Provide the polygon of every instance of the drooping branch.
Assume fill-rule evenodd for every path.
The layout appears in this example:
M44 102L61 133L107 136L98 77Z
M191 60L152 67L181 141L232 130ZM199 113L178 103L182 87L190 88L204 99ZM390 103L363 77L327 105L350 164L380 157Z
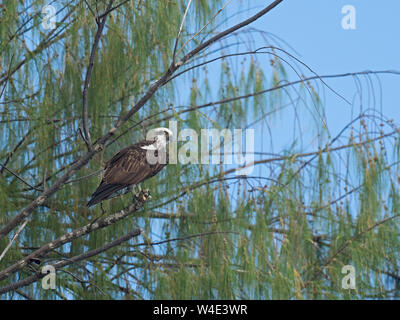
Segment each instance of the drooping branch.
M173 51L172 63L173 65L175 64L176 54L177 48L179 41L183 28L187 15L189 9L191 4L192 0L189 0L185 11L182 20L175 42L174 48Z
M217 34L213 37L201 44L184 56L181 60L182 65L192 57L205 49L220 39L252 23L260 18L269 12L282 2L284 0L275 0L275 1L251 17L245 20L240 23L233 26Z
M165 74L156 82L150 87L148 91L136 104L130 111L117 122L115 131L120 127L133 115L142 108L142 107L153 95L160 87L164 85L177 69L194 56L210 46L219 40L232 33L246 26L260 18L269 12L284 0L276 0L265 8L246 20L231 27L217 34L208 40L201 44L185 55L182 59L177 62L172 64Z
M370 70L366 71L346 73L325 75L317 75L308 77L298 80L283 83L273 87L262 90L239 96L208 102L207 103L186 108L175 113L156 120L150 120L159 115L171 110L170 108L169 108L147 117L141 120L123 131L110 142L107 146L117 140L122 136L128 133L129 131L142 125L151 126L168 120L185 113L214 106L226 104L241 100L252 98L257 96L287 88L295 85L309 82L315 80L328 79L352 77L364 75L378 75L383 74L400 75L400 71L392 70L379 70L375 71ZM276 111L271 111L272 113Z
M38 191L42 191L42 190L37 188L26 181L17 174L10 169L5 166L5 165L0 163L1 170L0 174L0 178L1 178L1 174L4 170L6 171L22 182L26 185L32 189L34 189Z
M330 255L322 265L313 275L310 280L305 283L303 287L305 287L311 282L317 279L318 276L334 261L336 257L340 254L354 242L357 241L363 236L369 232L382 225L388 222L400 217L400 214L395 214L395 215L387 217L381 220L380 220L371 226L357 233L349 239L344 242L332 255Z
M73 257L64 260L57 263L53 265L56 271L68 265L90 258L110 249L119 245L131 239L140 235L142 231L139 229L135 229L125 235L118 238L98 248L94 249ZM37 273L24 279L5 287L0 288L0 295L8 292L13 291L19 288L24 287L37 281L44 277L47 274Z
M108 216L104 218L100 218L96 221L90 223L84 226L74 230L46 244L25 257L21 260L0 272L0 281L21 269L30 263L30 261L46 256L49 252L59 247L76 239L84 236L96 230L104 228L121 220L140 209L144 204L150 195L147 191L142 191L131 205L124 209Z
M29 55L28 55L16 65L16 66L0 75L0 86L7 82L13 74L17 72L23 65L29 61L36 55L40 52L47 48L54 43L66 36L67 32L60 33L66 28L64 26L60 31L57 27L49 32L46 38L41 41L34 50L31 51ZM68 12L60 22L60 24L63 24L75 10L76 6Z
M0 255L0 261L1 261L9 249L12 245L13 243L22 231L28 222L30 220L26 220L20 227L17 231L16 233L10 241L9 243L4 250Z

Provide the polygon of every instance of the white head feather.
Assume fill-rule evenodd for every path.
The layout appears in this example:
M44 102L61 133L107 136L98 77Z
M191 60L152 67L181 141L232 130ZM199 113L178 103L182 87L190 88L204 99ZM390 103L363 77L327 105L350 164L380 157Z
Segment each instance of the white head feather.
M148 140L150 135L151 139L155 139L155 143L151 145L142 147L141 148L145 150L159 150L165 148L167 143L166 134L168 134L170 140L172 138L173 134L171 130L166 128L160 127L161 128L151 129L147 135Z

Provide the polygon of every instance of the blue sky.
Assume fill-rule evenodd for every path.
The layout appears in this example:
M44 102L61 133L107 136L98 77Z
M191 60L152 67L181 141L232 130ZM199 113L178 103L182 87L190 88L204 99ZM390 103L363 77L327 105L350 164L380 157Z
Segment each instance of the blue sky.
M398 16L400 9L400 1L394 0L379 1L365 0L308 0L304 1L292 0L285 0L265 17L255 23L260 28L267 29L283 38L302 54L302 58L305 62L310 64L321 73L353 71L375 68L379 69L400 67L399 55L400 51L400 44L398 40L398 33L400 29L400 20ZM342 15L341 10L344 5L353 5L356 10L356 30L344 30L341 26ZM256 1L261 5L266 1Z
M304 1L294 0L285 0L272 11L254 23L254 27L268 31L280 37L293 47L299 53L297 57L312 68L316 72L321 75L369 70L400 70L400 43L399 39L400 23L399 15L400 9L400 1L396 0L377 1L367 0L308 0ZM383 88L383 112L399 121L400 77L388 75L380 77ZM356 30L344 30L341 25L343 15L341 11L344 5L353 5L356 11ZM354 86L351 86L351 80L338 79L333 81L327 81L333 88L350 100L354 92ZM329 120L336 117L332 110L342 110L342 101L334 95L328 95L326 109ZM266 1L251 1L251 5L265 5Z
M400 68L400 43L397 38L400 30L400 20L398 16L400 9L400 1L394 0L379 1L365 0L308 0L304 1L292 0L285 0L265 17L255 23L258 28L265 29L283 38L299 52L303 61L311 65L321 74L336 72L356 71L375 68L377 69ZM344 5L353 5L356 10L356 30L344 30L341 25L342 15L341 10ZM253 2L262 5L266 1L257 1Z
M328 75L369 70L400 70L400 42L398 36L400 29L400 20L398 16L400 9L400 1L394 0L379 1L365 0L285 0L273 10L249 26L276 35L288 44L281 46L303 62L319 75ZM380 75L379 79L373 75L369 79L363 76L359 77L362 101L358 92L356 79L350 77L325 80L335 91L353 103L353 108L336 94L320 83L318 92L321 96L331 136L333 137L363 109L371 108L382 111L386 117L399 121L400 97L400 76L388 75ZM264 144L261 151L280 152L293 142L293 114L288 109L277 118L270 121L274 139L274 150ZM241 14L228 21L227 26L230 26L249 17L271 2L258 0L246 1L233 0L226 9L227 18L240 10ZM356 16L356 30L346 30L342 28L342 7L346 5L354 5ZM308 125L309 118L303 118L304 127L302 129L310 135L302 147L316 150L315 131L311 133L312 125ZM289 81L298 80L298 76L286 65ZM256 37L253 49L266 44L261 38ZM260 127L256 128L256 145L258 144L257 137L266 136ZM298 108L302 118L303 107ZM311 72L306 72L307 76L313 76Z
M280 5L254 23L245 28L255 28L272 34L283 40L281 47L303 62L319 75L332 75L352 72L392 70L400 71L400 42L398 36L400 29L400 20L398 16L400 9L400 0L390 0L378 2L370 0L285 0ZM318 88L329 129L330 138L321 143L318 139L314 123L310 122L310 115L306 108L313 109L310 99L296 107L300 116L301 130L293 130L294 118L293 108L288 108L275 117L267 116L268 130L263 122L251 127L255 129L256 151L282 154L285 150L289 149L295 139L303 139L303 144L297 144L296 152L318 151L318 142L325 146L325 143L334 137L363 110L370 109L380 111L388 118L393 118L397 124L400 120L400 75L381 75L367 77L361 76L356 79L352 77L331 79L325 80L338 94L332 92L318 80L312 83ZM218 17L219 21L229 18L225 24L219 26L216 31L220 31L248 18L273 1L257 0L248 1L233 0L226 8L223 16ZM342 26L343 13L342 8L346 5L354 5L356 16L356 30L345 30ZM277 169L272 166L257 166L252 175L266 175L265 168L272 171ZM211 82L219 82L219 64L208 66L213 72ZM251 50L266 45L265 40L255 35ZM259 57L268 79L271 70L268 60ZM298 80L298 76L286 65L289 81ZM348 131L341 142L337 141L336 146L347 143ZM247 125L255 120L248 114ZM306 76L314 75L303 67ZM348 105L338 93L353 104ZM338 170L344 172L345 167ZM385 128L388 133L391 128ZM232 48L231 53L236 51Z

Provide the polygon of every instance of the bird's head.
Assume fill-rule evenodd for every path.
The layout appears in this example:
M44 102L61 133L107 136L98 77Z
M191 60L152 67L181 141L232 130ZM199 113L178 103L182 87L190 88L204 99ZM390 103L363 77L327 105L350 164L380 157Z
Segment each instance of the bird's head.
M154 131L155 137L157 141L165 141L165 143L169 142L172 137L173 137L173 133L170 129L161 127L154 129Z
M165 148L167 143L171 140L173 136L173 132L169 129L161 127L154 129L150 130L147 136L147 139L151 139L155 141L153 145L146 147L142 147L142 149L151 150L156 150L160 149Z

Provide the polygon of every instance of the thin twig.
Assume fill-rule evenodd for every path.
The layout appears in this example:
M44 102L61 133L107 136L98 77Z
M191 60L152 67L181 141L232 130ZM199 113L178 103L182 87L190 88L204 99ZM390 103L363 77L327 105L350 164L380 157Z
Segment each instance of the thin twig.
M5 170L11 174L19 180L28 186L32 189L37 190L35 191L40 191L40 192L44 190L37 188L34 186L33 186L19 176L11 170L9 169L4 165L0 163L1 168L2 166L2 171L3 169Z
M89 152L93 150L93 147L88 127L88 90L91 78L96 52L98 47L102 32L104 28L107 17L105 14L101 19L95 18L98 26L97 30L92 47L90 56L89 63L86 73L85 81L83 91L82 123L83 126L82 131L83 131L82 135L87 146ZM106 10L107 12L111 8L114 0L110 0L110 1Z
M126 0L113 7L107 10L101 15L98 18L100 19L104 17L104 16L109 14L111 12L115 10L128 2L132 0Z
M12 70L7 72L0 75L0 86L4 83L17 71L27 62L30 61L31 57L35 55L49 47L50 45L66 36L66 32L63 33L59 35L56 34L53 38L51 38L55 32L59 28L55 28L49 32L46 38L38 44L36 48L30 52L29 57L26 57L15 66ZM74 11L75 7L68 12L60 22L60 25L62 25Z
M57 270L58 270L66 266L89 258L99 254L133 238L138 236L142 233L140 229L135 229L127 234L114 240L111 242L98 248L94 249L73 257L56 263L52 266ZM10 291L13 291L19 288L24 287L44 277L46 275L41 273L36 273L36 274L5 287L0 288L0 294L6 293Z
M26 220L20 227L17 231L15 235L12 238L9 243L4 250L0 256L0 261L2 260L6 253L12 245L13 243L25 227L29 220Z
M315 273L311 279L304 284L304 288L309 283L313 281L333 262L335 258L347 248L352 242L356 241L362 237L362 236L371 231L377 227L383 224L396 218L400 217L400 214L396 214L396 215L388 217L377 222L370 227L366 228L366 229L361 231L343 243L326 261Z
M10 77L12 63L14 58L14 53L11 57L8 69L7 79L4 84L4 85L0 94L0 100L3 95L3 93L4 93L7 86L8 81Z
M184 22L185 22L188 11L191 4L192 0L189 0L188 4L184 13L184 14L176 39L173 52L172 65L175 65L176 53L177 48L181 33L183 29Z
M32 259L36 259L47 255L51 251L62 246L67 243L69 243L78 238L80 238L96 230L104 228L121 220L140 209L149 197L149 193L145 191L142 191L133 203L129 207L103 218L99 218L96 222L92 222L82 227L76 229L46 244L25 257L23 259L0 272L0 280L4 279L26 266Z
M191 42L194 38L204 30L217 16L232 0L230 0L221 7L207 23L197 32L188 40L184 43L182 47L178 50L177 55L184 49L187 44ZM174 52L174 57L175 55L175 50Z

